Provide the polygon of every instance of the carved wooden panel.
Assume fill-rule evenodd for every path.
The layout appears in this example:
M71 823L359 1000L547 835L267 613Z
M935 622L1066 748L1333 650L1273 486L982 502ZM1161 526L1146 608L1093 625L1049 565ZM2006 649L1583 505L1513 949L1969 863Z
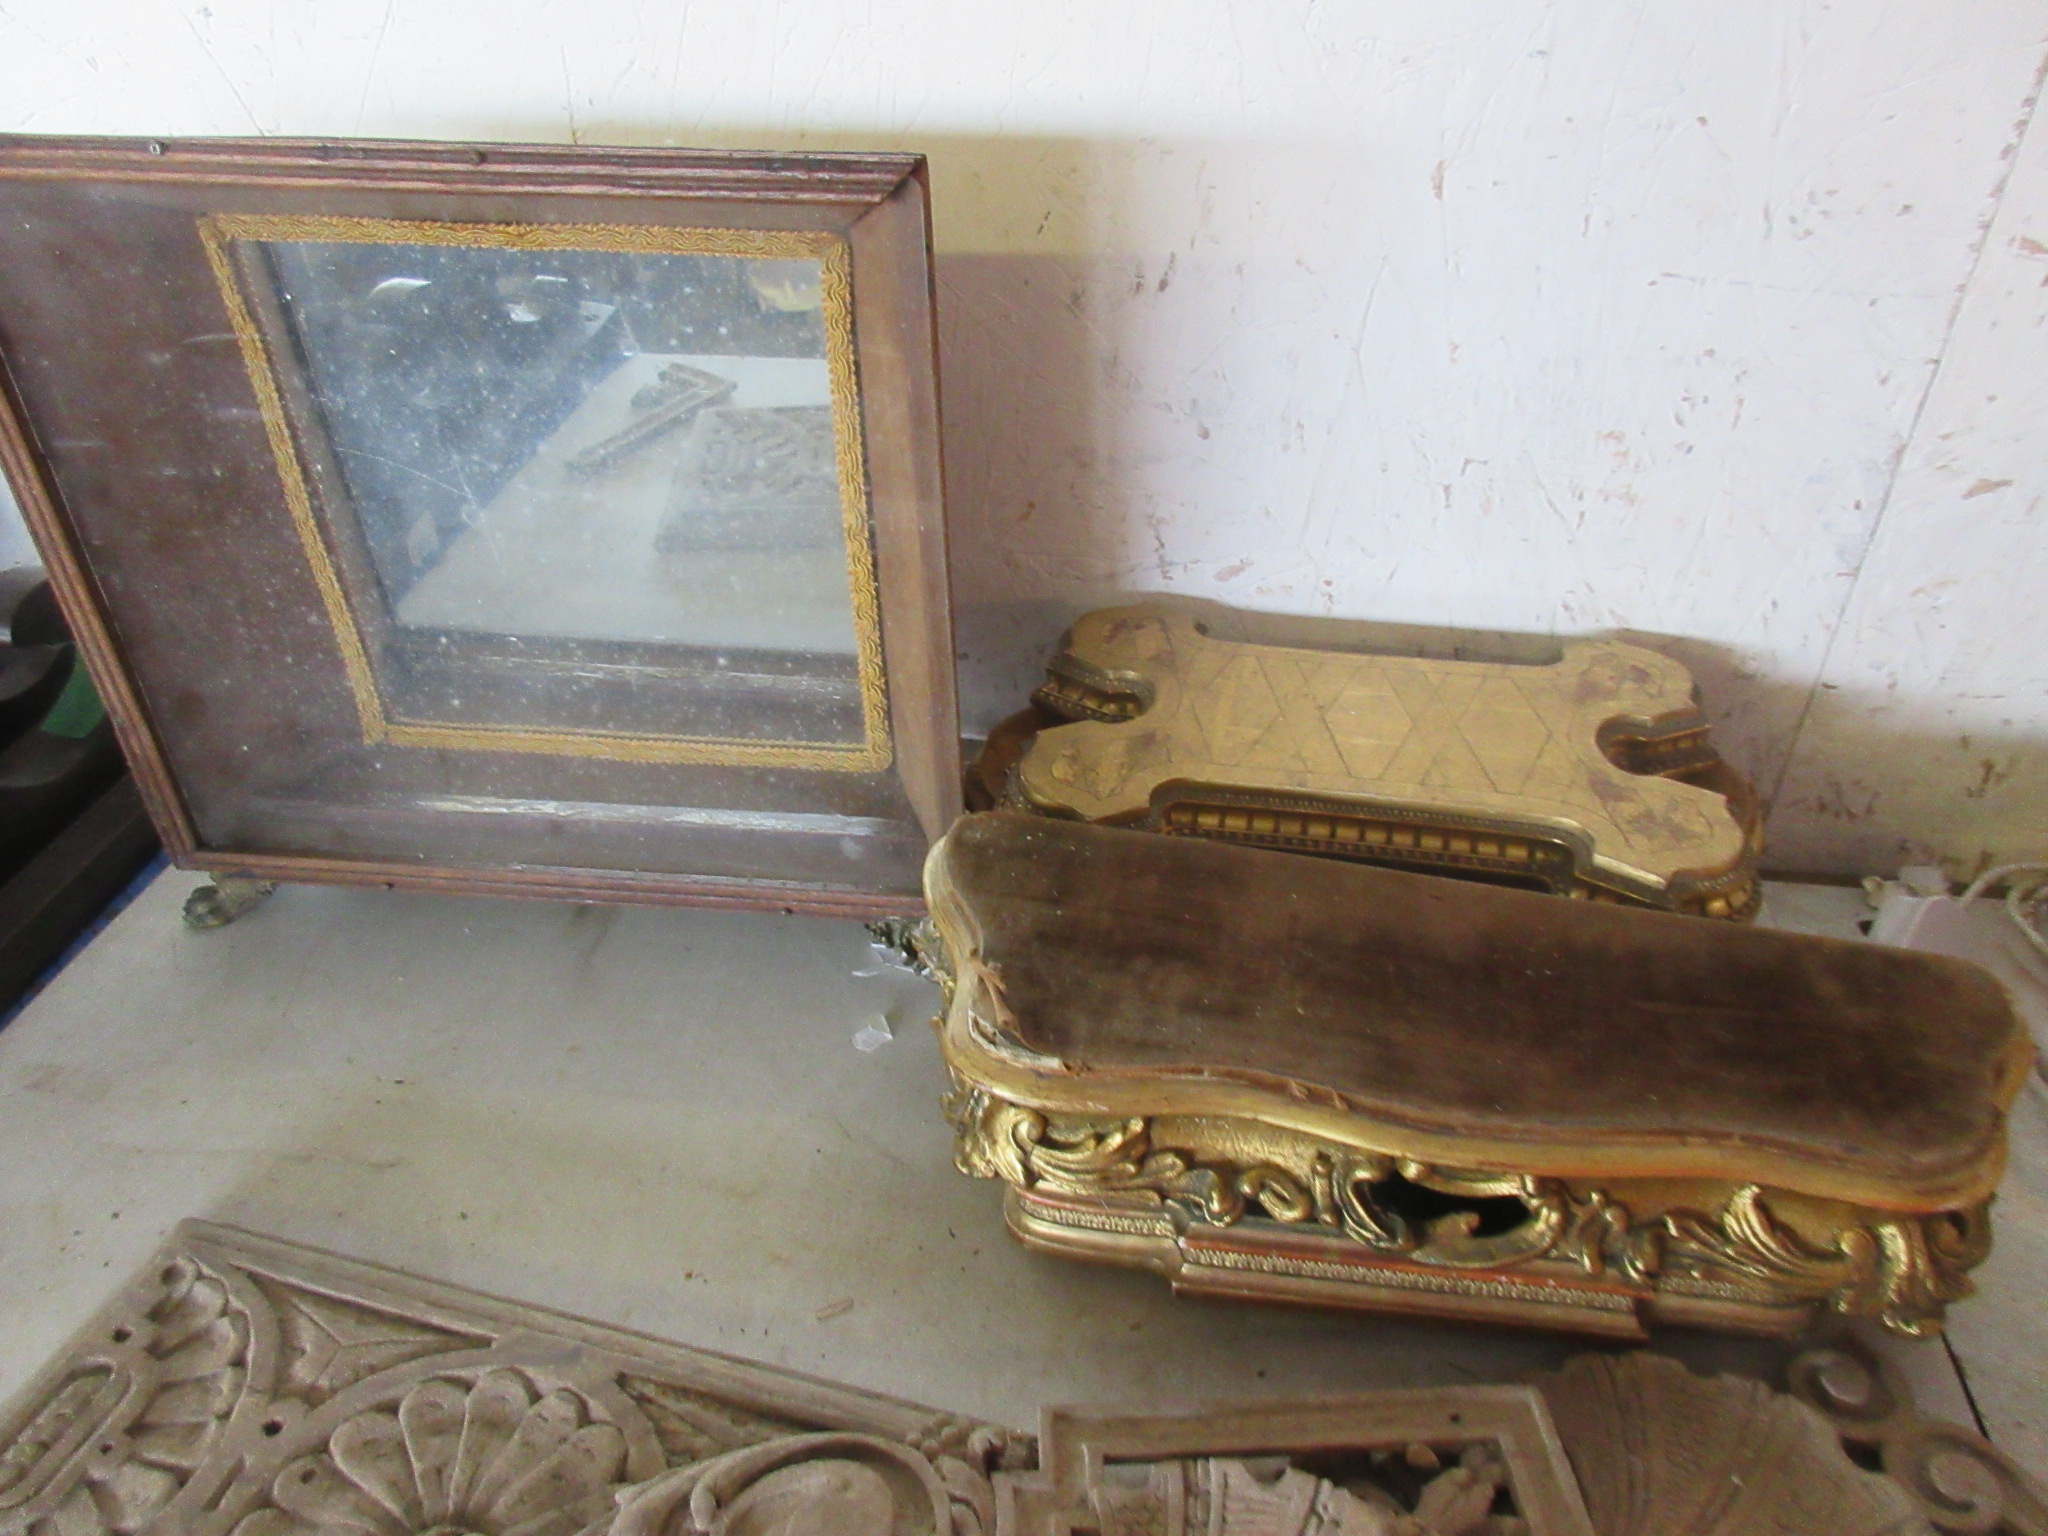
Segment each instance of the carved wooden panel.
M1058 1408L1045 1416L1040 1470L999 1479L999 1529L1012 1536L1275 1536L1495 1536L1539 1532L1594 1532L1548 1416L1527 1387L1467 1387L1386 1392L1306 1403L1244 1404L1173 1416L1127 1415Z
M1054 1411L1043 1472L1034 1437L899 1400L610 1329L206 1223L189 1222L0 1417L0 1536L835 1536L1050 1536L1076 1529L1135 1536L1589 1536L1567 1463L1533 1390L1519 1387L1388 1394L1294 1408L1139 1421Z
M893 1528L909 1536L983 1536L993 1512L990 1470L1032 1460L1030 1437L905 1403L475 1295L280 1242L196 1222L183 1225L154 1261L0 1417L0 1532L7 1536L313 1536L401 1536L430 1531L488 1536L573 1536L621 1522L619 1536L667 1531L664 1509L728 1498L732 1536L755 1529L759 1514L740 1519L744 1491L807 1465L845 1483L853 1500L886 1498Z
M0 1415L0 1536L1612 1536L1788 1532L1808 1536L1927 1536L1927 1531L2042 1533L2041 1491L1978 1436L1916 1417L1903 1386L1851 1340L1837 1340L1793 1362L1794 1399L1747 1380L1698 1378L1656 1355L1584 1356L1533 1386L1472 1386L1218 1407L1168 1416L1052 1408L1040 1436L494 1299L237 1230L191 1221ZM1858 1468L1841 1445L1875 1451L1890 1476Z

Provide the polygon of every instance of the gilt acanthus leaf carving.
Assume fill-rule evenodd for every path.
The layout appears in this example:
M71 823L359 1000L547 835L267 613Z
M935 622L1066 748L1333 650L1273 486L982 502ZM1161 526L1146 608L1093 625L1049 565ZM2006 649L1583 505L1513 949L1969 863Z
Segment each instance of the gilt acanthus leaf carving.
M1812 1303L1841 1314L1875 1316L1897 1333L1931 1333L1947 1303L1970 1294L1969 1270L1989 1248L1984 1210L1894 1218L1867 1212L1813 1237L1780 1214L1781 1197L1758 1185L1697 1185L1703 1203L1639 1211L1624 1180L1611 1189L1519 1173L1465 1169L1265 1133L1266 1156L1246 1159L1240 1149L1255 1142L1241 1128L1213 1120L1175 1122L1192 1141L1173 1143L1149 1117L1096 1118L1047 1112L1012 1103L978 1085L962 1085L945 1102L956 1133L956 1162L963 1172L1002 1180L1031 1195L1150 1202L1180 1222L1229 1228L1248 1221L1342 1238L1367 1252L1445 1271L1508 1271L1537 1264L1652 1292L1662 1285L1775 1305Z

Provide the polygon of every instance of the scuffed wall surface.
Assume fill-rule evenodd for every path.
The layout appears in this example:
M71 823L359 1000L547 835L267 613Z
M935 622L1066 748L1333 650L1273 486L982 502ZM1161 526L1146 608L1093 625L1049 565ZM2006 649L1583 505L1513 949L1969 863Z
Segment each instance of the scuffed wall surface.
M1067 617L1130 591L1171 590L1263 610L1533 632L1631 631L1692 663L1721 718L1726 749L1772 791L1775 864L1880 869L1907 845L1955 854L2048 852L2040 821L2048 748L2040 606L2014 572L2038 557L2040 519L2017 460L2024 406L1989 426L1940 359L1967 345L1973 374L2024 375L2040 338L2003 315L2032 293L2003 278L2048 191L2011 174L2048 42L2039 6L2003 0L1939 6L1564 0L948 4L933 0L783 0L747 6L501 3L17 0L0 10L0 127L52 132L363 134L922 149L932 156L939 243L948 464L966 724L983 728L1017 703ZM2006 777L1967 800L1958 779L1983 757ZM2015 483L1964 503L1940 483L1958 476ZM1981 434L1946 460L1930 431ZM2000 203L2012 240L1984 241Z
M2048 451L2048 126L2038 124L2026 138L1925 405L1813 694L1777 802L1778 837L1812 867L1875 869L1942 855L1969 869L2017 856L2048 857Z

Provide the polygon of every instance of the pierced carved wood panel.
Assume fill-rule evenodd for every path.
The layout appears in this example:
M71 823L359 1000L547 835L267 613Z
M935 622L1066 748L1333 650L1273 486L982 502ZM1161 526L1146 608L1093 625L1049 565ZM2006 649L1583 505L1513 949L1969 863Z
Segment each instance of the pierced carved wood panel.
M307 1249L197 1222L183 1224L153 1262L34 1383L0 1423L0 1532L7 1536L311 1536L315 1532L386 1536L432 1531L487 1536L572 1536L612 1525L651 1536L668 1527L653 1511L701 1485L736 1491L778 1469L809 1463L877 1467L906 1531L983 1536L994 1513L989 1471L1033 1460L1031 1437L921 1407L467 1293ZM688 1488L663 1481L680 1470L701 1474Z
M1154 1536L1588 1536L1567 1462L1533 1389L1510 1387L1372 1396L1281 1411L1248 1409L1175 1420L1114 1420L1058 1409L1047 1417L1054 1455L1042 1467L1034 1437L919 1405L630 1334L207 1223L184 1223L150 1264L0 1416L0 1536L840 1536L1061 1536L1083 1530ZM1171 1510L1148 1490L1179 1489Z
M1978 1436L1915 1416L1903 1384L1846 1336L1795 1359L1792 1397L1735 1377L1702 1378L1650 1353L1582 1357L1535 1384L1392 1391L1151 1415L1051 1408L1040 1436L487 1297L229 1228L189 1221L0 1416L0 1536L1626 1536L1633 1532L1797 1532L1809 1536L2043 1531L2041 1490ZM1880 1457L1887 1475L1857 1467L1843 1445Z

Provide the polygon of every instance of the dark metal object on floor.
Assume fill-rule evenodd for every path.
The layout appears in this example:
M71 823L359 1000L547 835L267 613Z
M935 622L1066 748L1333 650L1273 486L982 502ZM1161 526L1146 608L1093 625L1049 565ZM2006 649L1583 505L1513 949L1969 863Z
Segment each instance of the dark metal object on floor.
M107 907L157 851L158 843L133 782L124 775L0 887L0 1011L11 1005Z
M0 573L0 1009L14 1002L115 897L156 850L156 839L133 783L126 776L115 739L40 571L29 568Z

